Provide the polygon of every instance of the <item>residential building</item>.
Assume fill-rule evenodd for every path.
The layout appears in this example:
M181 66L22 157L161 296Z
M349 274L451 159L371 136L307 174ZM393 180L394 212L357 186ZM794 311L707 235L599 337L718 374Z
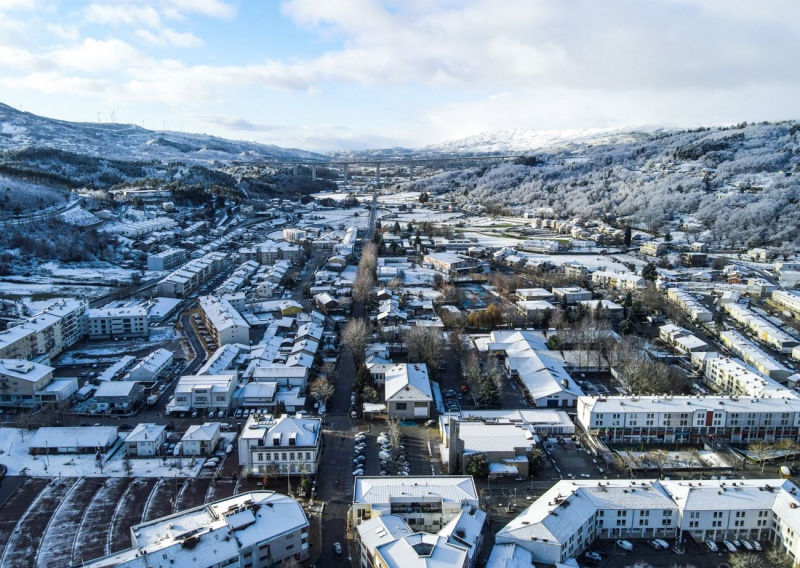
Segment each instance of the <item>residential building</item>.
M788 396L795 397L795 392L772 379L761 375L749 369L741 361L726 357L709 358L705 364L705 371L704 378L706 383L713 387L716 391L736 396L767 397L784 397Z
M255 381L260 382L273 382L277 383L278 387L284 387L299 388L304 391L307 385L309 376L309 368L298 366L293 367L279 364L264 364L255 360L248 368L245 375Z
M84 426L82 427L42 427L38 429L28 443L29 453L34 455L43 454L99 453L104 454L114 447L118 440L117 428L112 426Z
M294 243L304 241L309 237L306 230L294 227L287 227L283 229L283 237L285 241Z
M56 378L40 390L35 391L34 396L36 405L41 406L46 404L55 406L59 408L63 408L69 405L73 395L79 391L77 378Z
M682 262L685 266L692 267L702 267L707 265L707 254L699 252L683 252L680 257Z
M212 409L216 411L229 409L237 383L236 372L213 375L208 374L200 375L189 375L181 377L176 386L173 398L167 404L167 412L184 412L192 410L205 410Z
M299 563L309 558L309 522L301 505L290 497L271 491L254 491L240 494L136 525L131 527L131 547L82 564L86 568L143 568L147 566L210 568L234 567L241 568L269 568L282 565L288 558Z
M377 517L389 515L397 515L416 531L437 532L458 516L463 511L473 512L479 509L479 501L477 489L471 476L441 476L379 477L360 476L354 480L353 504L348 514L347 522L348 528L354 528L364 522Z
M674 302L693 320L699 322L709 322L713 320L713 313L704 306L688 293L678 288L670 288L667 293L668 298Z
M213 296L202 296L199 298L200 312L201 316L209 332L218 346L235 343L250 345L250 326L236 309L226 299Z
M0 406L4 407L25 408L32 408L36 406L36 394L42 391L53 382L54 368L22 359L0 359Z
M605 317L612 320L621 320L624 316L624 307L610 300L603 299L599 300L582 300L577 303L584 305L587 309L596 313L599 308L604 316Z
M173 359L173 352L160 348L149 354L131 369L129 373L129 380L144 382L155 382L161 378L172 363Z
M165 442L167 437L166 426L153 423L139 423L130 433L125 440L127 455L131 457L152 457L157 455L161 447Z
M639 480L595 480L561 481L547 491L535 502L497 533L495 543L514 546L530 551L533 562L552 565L577 557L590 546L595 539L616 539L691 538L696 542L744 539L770 543L794 559L800 550L795 531L800 527L796 486L791 481L780 479L740 480L729 482L643 479Z
M147 258L147 266L149 271L161 271L170 270L186 262L186 250L179 248L172 248L153 254L149 254Z
M641 276L628 272L614 272L601 270L592 273L592 282L596 284L621 290L635 290L645 286L645 281Z
M476 456L485 456L489 464L489 479L507 476L516 477L520 475L526 477L530 474L529 465L532 450L536 447L535 432L531 426L504 422L487 422L449 419L448 434L441 455L447 457L448 473L465 474L472 458Z
M207 422L201 425L190 425L181 439L181 451L183 455L192 456L207 456L213 454L220 442L220 423L216 422Z
M93 339L148 337L149 333L148 311L145 306L133 306L131 307L107 307L95 309L86 309L86 315L88 338Z
M137 408L142 401L144 389L142 384L134 381L107 381L101 383L94 395L94 399L97 404L97 408L102 412L115 413L127 413Z
M430 416L433 399L427 367L424 363L408 364L403 363L394 365L385 372L384 395L389 418L401 420L410 419L428 419Z
M741 359L760 373L768 377L777 381L783 381L788 379L795 373L783 365L754 344L737 331L733 330L727 330L720 332L719 336L723 343L733 354Z
M53 359L86 335L86 323L84 315L87 306L83 301L71 300L62 300L31 317L23 323L0 332L0 359L32 359L36 357L43 356Z
M475 259L467 256L455 253L446 253L436 253L426 254L423 259L423 263L431 265L435 270L449 275L458 273L471 271L475 265Z
M651 256L660 256L664 254L668 251L668 244L664 242L649 241L642 244L639 250L641 254Z
M516 303L517 311L529 321L534 321L543 317L549 312L553 312L557 308L547 301L528 301L518 300Z
M158 295L172 298L185 298L190 296L204 283L227 264L227 257L223 253L213 252L188 262L175 270L158 283Z
M610 443L648 442L663 443L700 442L703 437L710 436L735 443L746 443L756 440L800 439L800 399L792 395L756 398L744 396L637 396L579 397L577 407L577 423L586 432Z
M797 316L800 315L800 292L793 290L776 290L772 292L771 297L772 302L776 304L782 308L790 311Z
M285 414L277 418L270 415L253 414L248 419L238 440L239 465L243 467L247 475L257 476L267 474L273 468L275 474L292 475L317 475L322 448L322 418L292 416Z
M659 327L659 338L663 341L682 353L691 353L708 351L709 347L707 343L683 328L672 324L669 324Z
M543 288L520 288L516 290L516 295L519 300L532 302L537 301L552 301L555 297L553 293Z
M739 304L724 304L723 308L730 317L753 332L758 339L781 353L791 353L794 347L798 346L799 342L787 334L765 319L757 315L749 309Z
M565 302L568 304L574 304L578 302L591 300L593 296L591 292L579 287L567 287L555 288L555 286L552 290L556 300L556 302Z

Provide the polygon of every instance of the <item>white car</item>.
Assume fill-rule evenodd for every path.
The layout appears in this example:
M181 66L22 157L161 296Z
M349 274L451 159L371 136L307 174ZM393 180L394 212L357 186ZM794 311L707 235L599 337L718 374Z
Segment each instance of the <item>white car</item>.
M729 541L725 540L724 542L723 540L723 544L728 551L732 553L738 552L737 551L737 549L733 543Z
M354 476L359 476L363 475L363 469L359 468L355 470L354 470L352 474Z
M749 541L755 550L756 551L762 551L762 548L759 542L757 541Z
M755 549L754 548L751 543L746 540L740 540L741 543L744 548L748 551L752 551Z
M706 540L705 543L708 549L712 552L718 552L718 547L715 542L714 542L710 540Z

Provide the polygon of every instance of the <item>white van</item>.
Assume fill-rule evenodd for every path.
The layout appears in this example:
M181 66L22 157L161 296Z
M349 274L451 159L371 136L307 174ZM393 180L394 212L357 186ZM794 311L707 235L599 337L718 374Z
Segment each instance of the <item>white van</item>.
M628 541L624 540L617 540L616 543L620 548L626 551L632 551L633 547L633 544Z
M175 447L173 451L173 456L177 458L180 454L182 449L182 442L178 442Z

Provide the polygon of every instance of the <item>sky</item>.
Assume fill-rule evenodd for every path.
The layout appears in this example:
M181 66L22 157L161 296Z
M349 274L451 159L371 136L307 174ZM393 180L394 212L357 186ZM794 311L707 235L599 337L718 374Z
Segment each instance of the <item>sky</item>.
M19 0L0 0L0 102L34 113L72 121L113 121L138 124L153 129L181 130L319 151L426 145L498 130L620 129L647 126L690 127L740 122L800 118L800 2L793 0Z

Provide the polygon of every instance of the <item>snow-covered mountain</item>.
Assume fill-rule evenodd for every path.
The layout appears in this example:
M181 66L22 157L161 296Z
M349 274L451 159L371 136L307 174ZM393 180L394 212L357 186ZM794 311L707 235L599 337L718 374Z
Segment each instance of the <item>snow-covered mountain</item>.
M208 164L214 161L254 161L298 158L318 161L327 159L324 155L297 149L287 149L276 146L240 141L233 141L213 136L165 131L152 131L135 125L111 123L77 123L48 118L21 111L0 103L0 151L25 147L50 148L89 156L130 161L147 161L152 160L198 164Z

